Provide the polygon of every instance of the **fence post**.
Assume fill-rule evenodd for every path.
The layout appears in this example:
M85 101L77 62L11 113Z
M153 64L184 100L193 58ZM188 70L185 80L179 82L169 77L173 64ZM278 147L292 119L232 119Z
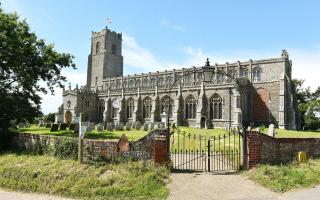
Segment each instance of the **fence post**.
M79 138L78 145L78 162L81 163L83 162L83 140L80 136Z
M207 152L208 158L208 172L210 172L210 137L208 140L208 154Z
M243 145L242 150L243 148L242 161L242 168L244 169L248 169L247 160L247 132L244 128L243 131Z

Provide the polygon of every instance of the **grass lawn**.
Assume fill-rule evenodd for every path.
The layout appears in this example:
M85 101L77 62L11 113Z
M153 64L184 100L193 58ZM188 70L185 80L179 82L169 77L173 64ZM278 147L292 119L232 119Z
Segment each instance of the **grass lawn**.
M139 130L121 131L107 131L107 130L100 132L93 130L92 132L88 132L85 134L85 138L88 139L99 139L110 140L114 140L118 141L120 138L122 134L124 134L128 137L129 141L135 141L141 138L147 134L148 134L148 131ZM16 130L12 130L10 131L18 132L35 134L48 135L62 136L73 137L78 137L78 135L74 134L72 130L60 131L54 132L50 132L50 128L46 128L42 127L38 128L37 126L33 125L29 128L24 128Z
M298 131L290 130L276 129L276 138L320 138L320 131ZM268 129L266 129L262 132L266 134L268 133Z
M304 164L295 164L297 163L292 164L275 166L267 165L261 165L246 172L243 174L248 177L252 180L274 191L279 192L285 192L296 189L301 188L311 187L315 185L320 184L320 160L309 160L309 162Z
M232 151L239 150L239 135L237 134L234 136L231 132L229 138L229 134L227 130L217 128L213 129L203 129L188 127L177 127L180 129L180 133L178 137L177 130L175 130L174 139L171 136L171 152L175 151L180 152L186 150L197 151L206 151L207 149L208 140L211 140L210 146L211 144L211 151ZM214 137L217 139L213 140L213 138ZM240 142L241 144L241 139Z
M166 186L169 176L169 171L164 167L149 165L144 169L142 162L130 162L126 164L118 164L98 166L84 164L80 164L75 161L69 160L61 160L47 156L42 156L20 155L12 153L0 154L0 187L14 190L52 194L73 198L88 199L165 199L168 195L168 190Z

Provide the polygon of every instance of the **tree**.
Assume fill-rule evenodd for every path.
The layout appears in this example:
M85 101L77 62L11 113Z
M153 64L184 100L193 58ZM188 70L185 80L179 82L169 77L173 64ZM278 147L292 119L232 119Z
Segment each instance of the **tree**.
M297 97L298 101L298 106L301 118L301 126L306 130L316 130L320 128L320 121L319 116L316 116L316 113L320 113L320 87L317 88L313 94L310 90L310 87L304 88L303 86L304 80L293 79L292 81L295 87Z
M47 122L52 122L52 124L55 120L55 114L54 113L50 113L48 114L44 117L44 121Z
M17 13L6 13L0 8L0 112L0 128L7 129L9 125L9 120L14 119L19 120L23 118L27 119L31 119L40 114L40 108L41 98L38 94L50 92L54 95L54 88L64 86L62 84L67 78L61 75L62 68L75 68L72 55L65 53L58 53L52 44L46 45L43 39L38 39L35 33L31 32L30 28L25 20L20 21Z

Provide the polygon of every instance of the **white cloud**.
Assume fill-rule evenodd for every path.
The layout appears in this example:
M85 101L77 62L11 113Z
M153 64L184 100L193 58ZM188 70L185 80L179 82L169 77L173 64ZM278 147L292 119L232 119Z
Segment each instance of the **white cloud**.
M52 93L44 94L40 94L42 101L41 108L43 113L44 112L46 114L50 112L57 112L58 107L62 104L62 89L58 88L55 89L55 94L53 95L50 94ZM67 88L70 81L72 89L73 87L74 89L77 83L80 86L78 87L85 85L86 83L86 73L83 73L75 71L67 70L69 71L63 71L62 74L67 77L67 82L65 82L65 87Z
M139 45L135 38L124 33L123 38L123 51L124 61L127 65L140 68L149 69L152 67L160 66L160 64L153 53L145 48Z
M181 32L185 32L186 30L183 26L176 24L167 19L162 19L161 22L162 25L170 29Z

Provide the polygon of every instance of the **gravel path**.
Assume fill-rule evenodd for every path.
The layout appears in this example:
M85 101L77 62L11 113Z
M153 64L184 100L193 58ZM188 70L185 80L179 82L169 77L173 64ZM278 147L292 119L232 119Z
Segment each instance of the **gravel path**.
M54 196L41 194L31 193L16 192L0 189L0 200L72 200L70 199Z
M271 191L238 174L230 174L226 175L220 174L204 173L176 173L172 174L172 181L169 186L170 191L169 200L195 200L199 199L204 200L302 200L300 199L316 200L320 200L320 186L314 188L280 194Z

